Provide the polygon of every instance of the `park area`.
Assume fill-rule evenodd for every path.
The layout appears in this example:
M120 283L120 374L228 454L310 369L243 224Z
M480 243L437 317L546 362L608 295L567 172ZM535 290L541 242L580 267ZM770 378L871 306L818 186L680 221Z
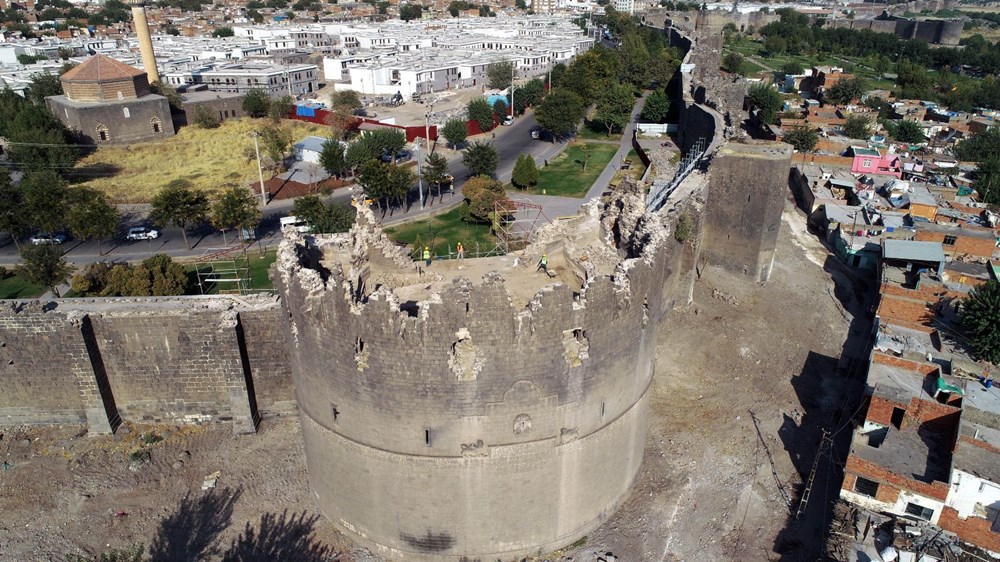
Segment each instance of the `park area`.
M518 191L526 193L579 198L585 195L617 152L618 143L574 142L545 166L539 169L537 185L532 188Z
M466 258L492 253L497 244L495 236L491 233L490 225L464 222L462 218L463 205L448 212L426 219L386 228L385 232L395 242L408 245L414 259L419 259L424 246L429 247L433 256L454 257L458 242L464 245Z
M113 203L132 203L147 202L163 187L172 182L179 182L193 189L211 194L219 192L228 184L240 184L257 178L257 163L251 156L254 152L254 143L250 135L254 130L272 124L265 120L241 119L224 121L217 129L203 129L193 126L184 127L173 138L121 146L108 146L99 148L79 161L71 176L76 183L104 192ZM296 121L282 120L280 127L291 132L292 144L309 135L325 136L324 126Z

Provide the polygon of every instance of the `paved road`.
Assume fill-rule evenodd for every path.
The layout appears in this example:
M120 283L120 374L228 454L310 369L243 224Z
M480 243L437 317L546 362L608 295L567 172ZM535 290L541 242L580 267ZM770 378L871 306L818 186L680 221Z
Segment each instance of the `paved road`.
M151 241L128 242L123 239L103 242L103 255L98 253L98 244L93 241L84 242L71 240L62 246L67 260L75 264L85 264L105 260L134 261L143 259L155 253L165 253L175 258L203 256L225 248L234 239L231 233L224 238L220 232L207 225L188 234L191 250L186 247L180 230L175 228L163 229L161 237ZM539 162L552 158L565 148L565 143L554 143L530 139L530 130L538 124L531 112L515 120L514 125L497 128L495 136L483 135L470 140L486 140L492 142L499 152L501 161L498 173L500 180L508 181L517 158L522 153L529 153ZM414 185L408 197L409 208L395 210L382 220L387 224L416 219L438 211L442 204L449 205L460 200L461 188L470 172L460 161L462 155L456 151L444 150L449 159L451 172L456 178L455 194L444 193L440 199L427 199L423 210L419 206L418 186ZM280 241L279 218L288 215L293 204L290 199L270 202L262 211L263 217L259 232L261 245L269 247ZM5 235L0 238L0 265L11 265L18 261L18 250L11 239ZM142 216L125 216L121 230L143 223ZM348 189L335 191L332 200L347 202L353 193Z

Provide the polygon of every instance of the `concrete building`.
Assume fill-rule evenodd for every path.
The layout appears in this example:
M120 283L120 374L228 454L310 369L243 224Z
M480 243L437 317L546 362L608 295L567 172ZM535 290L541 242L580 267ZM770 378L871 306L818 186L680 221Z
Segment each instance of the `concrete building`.
M765 282L769 277L776 247L781 214L788 185L793 147L787 144L762 141L747 142L729 142L721 148L712 168L706 206L706 221L703 250L709 262L747 275L759 282Z
M175 133L169 105L165 97L150 93L147 73L103 55L96 55L61 76L64 95L47 97L46 102L57 118L69 128L79 133L86 144L127 143L171 136Z
M635 0L614 0L614 7L616 11L622 12L631 15L635 13Z
M251 89L263 89L273 96L303 96L313 92L318 88L318 74L316 65L297 64L284 66L264 63L231 63L227 64L210 64L164 72L164 83L176 87L195 85L204 85L211 91L238 93L244 94Z

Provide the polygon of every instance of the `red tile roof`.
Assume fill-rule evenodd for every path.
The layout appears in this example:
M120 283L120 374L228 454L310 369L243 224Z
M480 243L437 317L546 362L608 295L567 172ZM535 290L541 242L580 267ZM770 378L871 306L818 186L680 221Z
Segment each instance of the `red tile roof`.
M145 72L104 55L96 55L62 75L61 80L65 82L98 82L128 79L146 74Z

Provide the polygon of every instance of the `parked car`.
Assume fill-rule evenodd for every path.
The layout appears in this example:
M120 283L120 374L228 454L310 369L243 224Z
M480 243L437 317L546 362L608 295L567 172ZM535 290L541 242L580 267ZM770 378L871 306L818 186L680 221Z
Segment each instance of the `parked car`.
M138 227L133 227L129 229L126 236L127 240L133 241L142 240L150 240L158 238L160 234L157 230L142 226Z
M280 227L283 232L287 227L301 233L307 233L311 232L312 228L310 224L304 220L301 220L295 216L287 216L279 218Z
M412 153L406 150L402 150L397 152L395 156L395 163L398 163L410 160L412 157ZM381 159L382 162L388 163L392 161L392 155L387 152L382 154Z
M30 243L34 245L44 245L53 244L58 245L64 243L66 239L65 235L60 234L38 233L30 238Z
M509 116L504 117L503 122L502 120L502 125L507 126L508 126L512 125L514 121L513 117Z
M541 128L539 127L535 127L530 130L531 138L536 140L540 138L541 134Z

